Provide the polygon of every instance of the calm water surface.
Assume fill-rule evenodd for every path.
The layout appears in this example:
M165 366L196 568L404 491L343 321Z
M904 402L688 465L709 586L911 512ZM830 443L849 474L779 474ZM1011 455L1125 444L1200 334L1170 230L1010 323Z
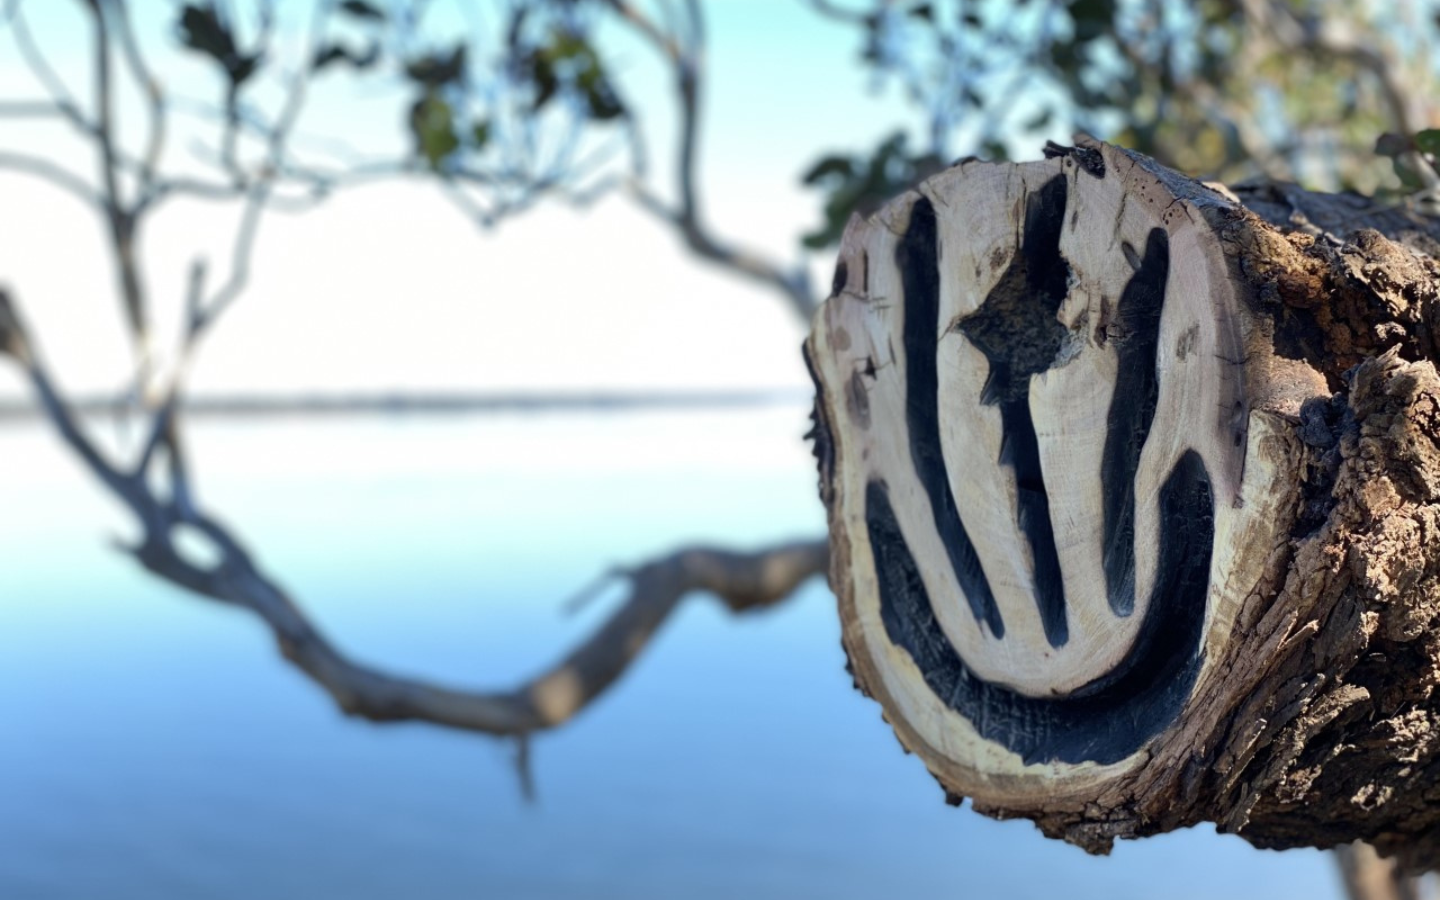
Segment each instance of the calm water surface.
M539 802L527 805L518 792L507 744L419 725L375 726L342 718L324 695L281 662L267 633L245 614L193 599L148 578L108 545L131 526L36 425L0 428L0 813L0 898L355 898L1057 898L1338 898L1329 858L1315 852L1263 853L1206 828L1123 845L1105 859L1044 839L1027 823L998 823L948 806L917 760L903 755L875 705L856 694L845 674L830 596L816 583L781 610L736 621L698 596L685 605L619 687L566 728L535 742ZM201 492L348 652L387 668L465 685L507 686L546 664L596 622L607 601L572 619L560 614L564 601L602 569L699 538L748 545L822 530L801 409L745 412L196 423L191 430Z

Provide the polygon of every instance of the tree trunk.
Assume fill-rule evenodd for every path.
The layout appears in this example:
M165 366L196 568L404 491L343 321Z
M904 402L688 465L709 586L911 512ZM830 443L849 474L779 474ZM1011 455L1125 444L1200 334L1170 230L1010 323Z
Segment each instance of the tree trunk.
M1365 839L1410 870L1440 864L1440 550L1440 381L1435 366L1440 308L1440 223L1356 197L1313 195L1282 185L1208 187L1122 149L1092 142L1025 164L960 163L846 230L833 287L805 349L817 385L816 446L831 535L831 577L856 686L877 700L903 745L921 757L954 804L967 797L986 815L1031 818L1047 833L1103 853L1113 842L1210 821L1263 847L1329 846Z

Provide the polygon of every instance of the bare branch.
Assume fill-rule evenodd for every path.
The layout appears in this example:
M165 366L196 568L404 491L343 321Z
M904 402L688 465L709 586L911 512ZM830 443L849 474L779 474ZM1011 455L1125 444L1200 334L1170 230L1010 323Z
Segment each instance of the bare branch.
M67 170L45 159L7 151L0 151L0 169L7 169L39 178L66 192L99 211L104 211L104 202L94 187Z
M0 288L0 352L13 358L25 369L44 412L51 420L65 443L79 456L98 479L128 503L140 496L134 480L121 473L100 451L83 431L69 407L55 386L33 345L28 331L8 292Z
M845 7L830 0L807 0L808 5L816 12L831 19L853 25L865 25L874 17L873 13Z
M700 113L701 73L703 69L704 19L697 1L688 0L686 8L691 30L688 43L664 31L627 0L606 0L611 9L640 32L673 66L681 122L677 155L677 178L678 206L671 208L637 178L631 180L631 194L642 208L679 230L688 247L699 257L778 290L801 321L807 323L817 304L804 263L787 268L755 252L736 248L716 237L704 224L699 194L697 154Z
M11 118L65 118L65 112L56 102L43 101L0 101L0 117Z
M59 112L76 127L86 134L94 134L95 126L87 120L68 88L52 67L34 40L19 0L10 0L5 9L9 25L22 59L50 96Z
M226 281L198 314L192 314L187 342L192 344L240 295L248 284L251 260L260 221L284 166L287 142L303 107L308 90L310 71L307 61L313 58L321 36L328 6L322 2L316 6L312 20L306 52L292 77L284 106L277 122L270 132L267 144L267 159L258 177L249 183L246 202L232 252L230 273Z
M464 691L379 672L354 662L337 650L304 616L284 592L255 570L229 538L220 542L227 558L214 570L206 573L181 559L167 543L147 543L138 553L142 564L155 573L209 597L251 609L272 628L284 656L327 690L344 712L379 722L417 720L494 735L523 735L561 725L588 705L619 678L684 596L697 589L713 592L730 611L739 612L777 604L809 577L824 570L828 546L822 541L792 544L748 555L704 547L684 549L633 570L630 595L602 627L555 667L513 690L496 692ZM213 539L225 534L213 523L201 518L194 523Z
M146 99L149 122L149 134L140 172L140 189L142 196L155 181L156 172L165 143L167 130L167 113L163 88L145 60L132 26L128 4L120 3L116 5L116 18L122 51L133 78L139 85Z
M94 90L97 121L93 135L98 148L102 189L101 197L106 216L121 294L134 347L139 363L139 384L144 385L151 362L150 334L136 245L137 220L122 195L120 180L120 162L115 145L115 135L111 40L107 13L99 0L84 0L92 18L94 37Z
M685 548L622 573L631 592L605 623L554 667L512 690L493 692L459 690L382 672L349 659L325 637L284 590L262 572L247 550L220 523L197 509L180 468L168 503L152 495L141 466L132 474L121 473L90 443L52 383L6 293L0 291L0 349L23 365L45 412L65 440L109 489L131 509L144 533L132 552L149 571L189 591L254 612L271 628L284 656L329 692L342 711L377 722L417 720L486 734L516 736L554 727L570 719L617 680L683 598L694 591L710 591L729 611L740 613L775 605L827 565L828 543L824 540L794 542L747 554L704 546ZM172 531L182 523L198 530L218 549L221 561L208 569L190 562L174 547ZM170 404L156 423L156 433L147 444L145 465L155 446L165 442L173 465L183 466Z

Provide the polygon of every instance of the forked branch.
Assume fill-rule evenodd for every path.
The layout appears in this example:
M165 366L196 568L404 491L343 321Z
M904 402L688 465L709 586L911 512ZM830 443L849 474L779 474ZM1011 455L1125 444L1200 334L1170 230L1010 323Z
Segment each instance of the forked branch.
M638 176L631 178L630 192L641 208L677 229L689 249L695 254L734 273L777 290L795 315L807 324L818 302L803 261L787 266L754 251L733 244L717 236L704 222L697 157L704 69L705 27L698 0L687 0L684 13L689 25L685 34L665 30L628 0L606 0L609 6L655 48L673 70L675 97L680 119L676 158L676 202L666 201Z

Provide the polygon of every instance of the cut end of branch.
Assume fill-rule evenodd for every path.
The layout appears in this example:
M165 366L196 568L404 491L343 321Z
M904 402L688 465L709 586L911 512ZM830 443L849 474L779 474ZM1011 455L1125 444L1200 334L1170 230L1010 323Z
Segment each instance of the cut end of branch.
M1440 701L1432 697L1440 643L1429 638L1440 619L1440 548L1427 537L1440 508L1440 382L1434 367L1440 311L1440 264L1374 231L1337 228L1333 240L1267 224L1241 204L1247 192L1219 192L1123 149L1083 139L1075 147L1047 146L1043 163L957 165L846 229L834 286L805 349L817 385L816 436L845 645L860 688L880 702L903 745L921 757L951 797L971 796L984 814L1024 818L1095 853L1114 841L1212 820L1264 846L1329 845L1366 837L1388 852L1407 846L1395 835L1440 825L1418 798L1440 786ZM1437 222L1408 220L1409 232L1440 234ZM1354 210L1367 226L1389 224L1371 208ZM1408 859L1440 861L1440 852L1410 849ZM1308 194L1305 205L1328 212L1334 202Z

